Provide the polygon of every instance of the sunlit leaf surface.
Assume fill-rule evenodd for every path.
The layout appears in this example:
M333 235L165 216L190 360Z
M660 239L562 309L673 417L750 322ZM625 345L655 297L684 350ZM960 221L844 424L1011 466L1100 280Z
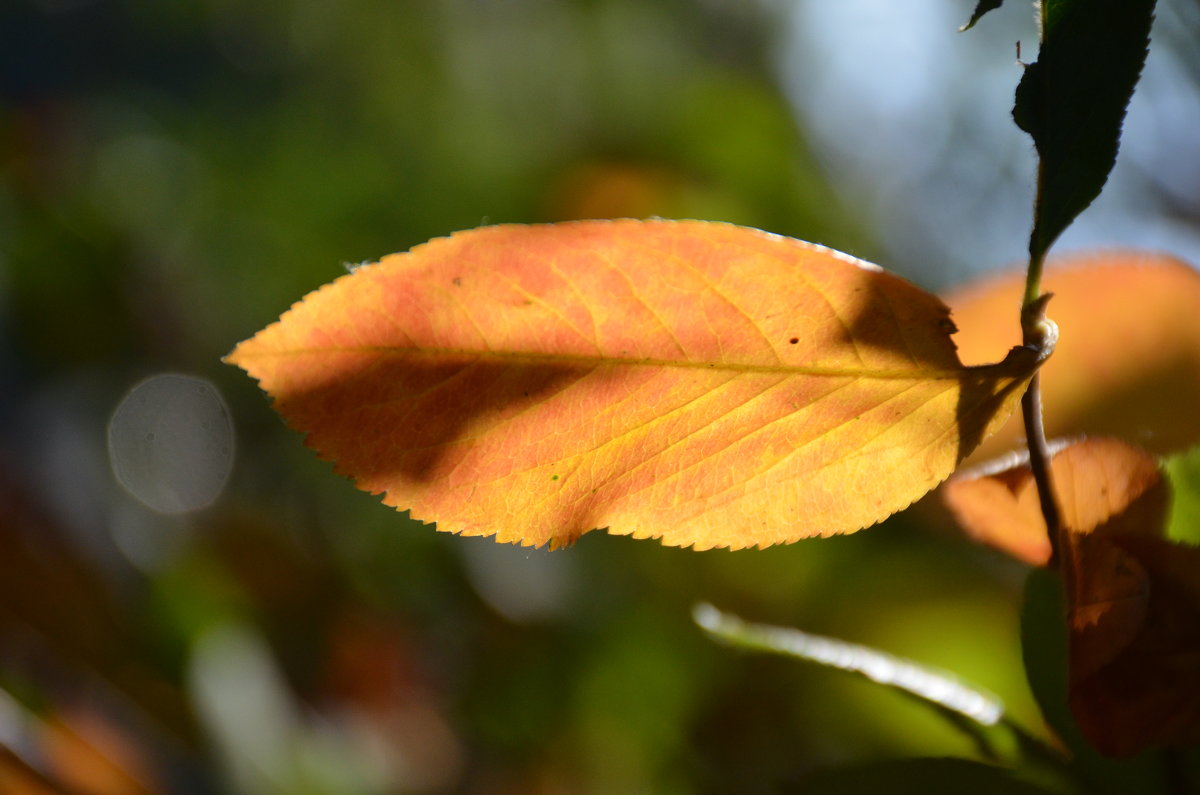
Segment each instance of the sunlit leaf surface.
M358 269L310 295L227 357L258 380L291 426L308 434L308 443L363 489L443 530L533 545L570 543L593 528L700 548L759 546L857 530L902 509L941 481L1009 411L1038 362L1038 353L1021 349L997 366L964 369L955 354L948 311L938 299L880 269L831 250L747 228L704 222L623 221L481 228L436 241Z

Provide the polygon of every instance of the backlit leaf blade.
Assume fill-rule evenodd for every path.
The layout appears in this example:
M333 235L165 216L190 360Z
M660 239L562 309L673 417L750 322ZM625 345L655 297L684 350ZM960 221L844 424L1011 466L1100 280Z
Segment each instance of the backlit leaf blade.
M227 358L257 379L292 427L361 488L443 530L525 544L567 544L595 527L697 548L759 546L860 529L903 508L935 486L1011 410L1039 357L1022 349L998 366L963 369L950 339L948 311L936 298L872 266L824 248L750 229L704 222L622 221L483 228L443 238L360 269L311 294Z
M1047 565L1051 555L1051 548L1035 485L1029 469L1027 453L1013 453L999 459L955 473L939 490L940 496L958 524L975 541L994 547L1021 561L1037 566Z
M1070 441L1051 441L1051 470L1064 526L1073 534L1088 534L1103 526L1108 534L1134 532L1159 533L1163 530L1164 487L1155 460L1142 451L1116 439L1097 437ZM977 467L956 473L944 486L941 494L960 525L976 540L994 546L1032 565L1047 565L1051 555L1047 533L1027 455L1010 455Z

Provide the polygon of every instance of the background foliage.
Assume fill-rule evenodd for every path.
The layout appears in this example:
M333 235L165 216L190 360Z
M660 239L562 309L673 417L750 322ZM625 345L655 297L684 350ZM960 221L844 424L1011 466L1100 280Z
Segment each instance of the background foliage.
M715 646L689 622L691 604L701 599L758 619L843 637L947 668L1001 695L1017 718L1040 731L1021 668L1017 612L1024 569L947 532L933 512L910 512L859 535L750 553L692 552L597 535L554 554L441 536L409 522L333 476L282 428L253 384L217 361L230 347L343 266L479 223L654 215L733 221L827 244L876 261L934 289L1020 257L1027 240L1033 149L1007 116L1016 79L1011 42L1036 38L1025 4L1009 4L960 37L971 3L801 2L454 0L342 4L19 0L0 9L0 709L4 747L54 777L78 773L92 792L128 792L130 780L177 792L472 792L755 791L825 766L917 754L974 756L978 750L917 705L836 673ZM1200 262L1200 102L1196 7L1165 2L1113 183L1059 245L1148 244ZM193 514L156 515L122 490L110 473L104 430L121 397L142 378L167 371L207 378L225 395L237 431L237 465L216 504Z

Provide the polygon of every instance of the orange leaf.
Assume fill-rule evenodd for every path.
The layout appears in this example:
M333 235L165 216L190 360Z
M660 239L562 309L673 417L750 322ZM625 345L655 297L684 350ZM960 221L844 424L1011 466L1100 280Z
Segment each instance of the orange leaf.
M1028 465L1028 456L1012 454L1003 458L953 475L940 490L941 497L959 525L975 540L995 547L1026 563L1043 566L1049 561L1051 549L1035 486Z
M1083 732L1096 748L1109 755L1129 755L1151 745L1189 744L1200 740L1200 549L1171 543L1163 537L1170 493L1155 461L1143 452L1117 440L1097 438L1072 444L1054 455L1051 468L1065 532L1060 546L1068 612L1070 705ZM979 477L964 473L951 479L943 493L956 516L974 536L1011 551L1033 563L1045 563L1049 556L1045 524L1038 509L1035 488L1027 463Z
M1062 332L1053 357L1046 363L1041 380L1047 436L1055 438L1100 433L1128 439L1153 452L1164 453L1186 449L1200 442L1200 342L1200 273L1170 256L1128 251L1066 257L1048 266L1042 288L1054 294L1046 312ZM960 331L956 338L960 355L966 364L994 360L987 357L1020 341L1018 317L1024 278L1023 270L1011 272L959 290L946 297ZM1025 433L1018 417L981 446L974 459L983 460L1017 446Z
M701 548L759 546L860 529L906 506L940 482L1012 408L1039 361L1038 352L1019 348L1001 365L964 369L955 354L947 310L936 298L879 269L825 248L745 228L707 222L596 221L538 226L498 226L459 233L359 269L314 292L226 358L259 380L279 411L322 456L388 504L438 522L441 530L525 544L567 544L594 528Z
M1063 525L1073 533L1090 533L1099 526L1124 529L1130 521L1161 530L1165 514L1129 515L1130 505L1144 493L1159 493L1163 490L1156 461L1119 440L1095 438L1068 444L1058 442L1051 445L1056 450L1051 467ZM1050 547L1027 454L1012 454L954 475L942 489L942 497L960 525L975 539L1003 550L1032 565L1045 565L1050 559Z

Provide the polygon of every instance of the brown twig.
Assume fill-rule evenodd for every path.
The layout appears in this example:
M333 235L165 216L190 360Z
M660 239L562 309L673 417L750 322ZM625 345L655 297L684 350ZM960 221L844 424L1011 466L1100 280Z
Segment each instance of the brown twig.
M1050 465L1052 455L1045 438L1040 390L1040 374L1035 372L1022 399L1022 411L1029 453L1029 462L1039 498L1040 508L1046 524L1051 553L1049 564L1052 568L1058 565L1061 527L1060 515L1054 491ZM1057 326L1045 316L1046 305L1053 294L1046 293L1026 302L1021 311L1021 322L1025 346L1035 347L1044 358L1052 351L1058 336ZM1040 279L1040 266L1035 269L1031 263L1030 273Z
M1044 435L1040 389L1040 374L1034 374L1022 399L1022 410L1029 452L1029 463L1038 493L1040 509L1046 524L1051 553L1048 565L1052 568L1057 567L1059 553L1060 516L1053 488L1053 483L1050 467L1052 455Z

